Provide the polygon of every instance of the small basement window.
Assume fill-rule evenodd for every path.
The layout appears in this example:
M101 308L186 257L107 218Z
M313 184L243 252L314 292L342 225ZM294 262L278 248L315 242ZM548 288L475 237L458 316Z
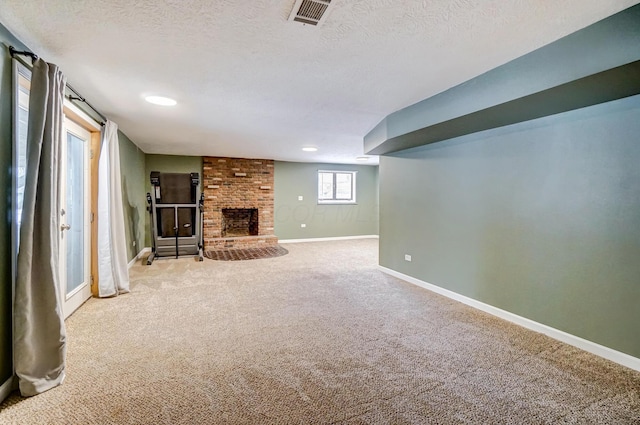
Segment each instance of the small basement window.
M336 171L318 170L318 203L325 204L356 204L356 171Z

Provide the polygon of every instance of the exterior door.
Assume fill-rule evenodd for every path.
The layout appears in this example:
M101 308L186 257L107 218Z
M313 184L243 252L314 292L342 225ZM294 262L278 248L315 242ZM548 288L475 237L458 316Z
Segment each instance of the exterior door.
M90 275L91 243L90 206L90 173L89 152L91 144L91 133L65 117L61 154L61 166L60 239L60 289L62 297L64 317L67 318L91 296Z

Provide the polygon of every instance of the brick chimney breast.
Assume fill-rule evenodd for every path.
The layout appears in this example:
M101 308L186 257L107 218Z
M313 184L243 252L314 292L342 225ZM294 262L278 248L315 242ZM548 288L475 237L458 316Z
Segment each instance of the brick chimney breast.
M274 225L274 160L209 157L203 157L204 205L204 250L262 247L277 245L277 239L273 233ZM256 215L248 215L246 236L241 228L243 220L249 210L256 210ZM229 222L233 222L233 232L228 232ZM234 218L229 218L229 214L233 214L234 210L239 212ZM223 218L223 209L228 218ZM252 177L260 176L258 180Z

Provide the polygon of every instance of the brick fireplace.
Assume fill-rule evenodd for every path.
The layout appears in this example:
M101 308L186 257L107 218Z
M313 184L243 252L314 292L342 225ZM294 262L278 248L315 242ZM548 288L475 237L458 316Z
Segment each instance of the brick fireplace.
M206 250L261 247L277 245L277 239L274 234L274 165L272 160L241 159L237 158L203 157L203 163L204 223L204 246Z

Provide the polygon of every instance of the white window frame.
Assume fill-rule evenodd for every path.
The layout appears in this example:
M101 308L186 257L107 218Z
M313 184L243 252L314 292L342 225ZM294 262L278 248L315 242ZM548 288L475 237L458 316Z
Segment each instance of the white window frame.
M317 200L318 204L356 204L356 194L357 186L356 181L357 171L343 170L318 170L317 175L317 181L318 189ZM336 197L336 189L337 191L336 179L338 174L347 174L351 176L351 199L341 199ZM322 193L321 186L321 174L325 173L333 175L333 183L332 187L333 195L331 199L321 198Z

